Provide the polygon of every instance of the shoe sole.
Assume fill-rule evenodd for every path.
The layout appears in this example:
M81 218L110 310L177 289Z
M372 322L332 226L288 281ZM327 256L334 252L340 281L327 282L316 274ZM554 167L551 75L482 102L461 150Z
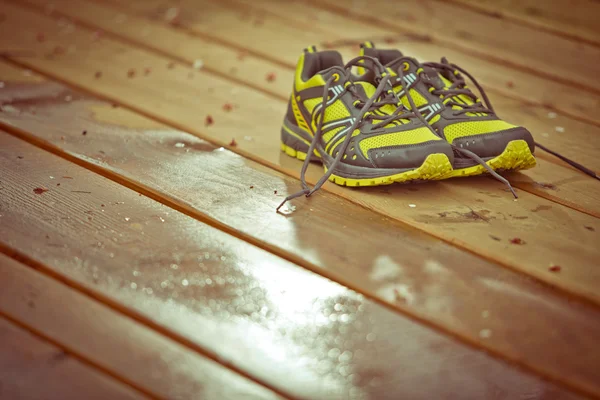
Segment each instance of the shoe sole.
M509 142L503 152L499 155L485 162L494 170L497 171L515 171L533 168L537 163L535 158L531 152L527 142L523 140L515 140ZM443 178L462 177L484 174L489 172L483 166L479 165L469 167L454 169Z
M329 177L329 181L341 186L351 186L349 187L387 185L394 183L410 182L442 179L448 174L452 172L452 164L446 155L441 153L436 153L428 155L422 165L418 168L387 176L363 178L361 179L345 177L333 174ZM303 161L308 157L306 153L292 148L281 142L281 150L290 156ZM327 166L324 165L324 170L327 171ZM320 160L315 157L315 161Z

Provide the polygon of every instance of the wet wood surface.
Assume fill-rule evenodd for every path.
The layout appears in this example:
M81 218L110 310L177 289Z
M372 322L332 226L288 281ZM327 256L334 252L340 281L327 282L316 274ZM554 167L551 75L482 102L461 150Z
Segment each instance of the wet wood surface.
M69 1L54 3L53 13L63 12L66 16L114 33L193 66L196 59L201 59L205 70L244 84L253 88L270 72L279 78L267 85L259 85L260 90L285 103L293 68L285 68L270 61L242 53L237 49L212 42L201 36L189 36L197 30L181 31L155 18L148 21L136 15L121 13L121 9L106 3L89 2L79 7L73 7ZM532 106L500 95L495 102L503 115L509 115L512 121L527 126L545 143L567 148L567 152L597 167L597 162L590 147L580 143L595 143L598 129L549 112L545 108ZM569 168L543 165L547 160L557 162L555 158L547 158L541 162L542 166L526 173L514 175L513 181L523 189L595 216L600 216L600 188L588 185L590 178L575 173ZM258 55L265 46L271 48L277 43L249 44ZM278 58L287 55L296 57L296 51L277 51ZM115 23L115 18L127 15L127 24ZM497 68L478 68L476 72L497 71ZM574 133L582 142L566 140ZM275 37L279 36L268 27L260 27ZM153 12L152 4L144 3L144 9ZM193 28L192 18L186 12L186 20ZM561 189L557 191L553 182L561 182ZM558 126L569 131L560 133L556 131ZM241 54L244 68L239 68ZM335 28L343 27L343 23L336 23ZM286 11L298 15L295 9ZM276 99L271 107L278 107ZM283 9L284 5L279 4L277 10ZM156 12L165 12L159 6ZM577 98L582 99L580 90ZM333 25L327 19L327 26ZM350 58L355 55L345 54ZM548 115L555 117L549 120Z
M118 102L161 121L208 139L217 144L227 146L236 138L236 146L228 146L235 151L293 176L299 176L299 162L281 153L278 141L272 138L278 135L280 122L272 115L283 115L286 104L263 94L203 71L196 71L184 65L169 70L170 59L152 52L133 47L125 42L106 37L94 45L92 29L80 27L69 35L61 35L56 21L42 14L9 4L11 12L3 24L17 28L21 19L35 21L35 26L43 28L52 39L40 44L30 35L22 35L22 44L39 51L52 49L57 42L80 49L73 53L41 58L20 57L19 61ZM329 184L324 189L372 209L385 216L398 220L513 269L524 272L538 279L595 302L599 300L597 288L600 272L595 268L599 250L592 245L598 241L597 219L593 216L595 212L583 213L522 191L516 203L501 184L488 178L456 179L428 185L377 188L355 191ZM223 110L223 105L232 101L232 94L245 99L244 106L232 112ZM152 73L145 76L127 77L133 65L139 72L149 65L154 67ZM565 181L596 182L585 175L573 170L573 176ZM313 182L323 173L321 168L314 164L309 172L309 180ZM196 101L203 93L210 94L202 104L206 114L198 115ZM560 277L547 270L553 265L563 265L564 271ZM101 80L94 76L106 57L113 61L103 67ZM516 237L525 241L528 246L514 246L509 242ZM305 209L309 204L301 199L292 203ZM207 114L212 116L214 123L208 126L204 123ZM161 89L165 84L172 89L166 92ZM459 221L440 216L457 216ZM453 199L447 202L439 202L438 198ZM297 190L293 185L288 191L293 192ZM464 221L476 222L465 226ZM247 124L258 120L261 124Z
M497 111L509 121L527 126L538 141L598 171L600 87L593 82L597 49L592 28L580 10L556 23L563 1L539 13L529 1L512 8L509 1L477 3L466 0L417 2L407 0L390 12L384 1L343 6L332 1L227 0L223 1L1 0L0 28L18 34L0 35L5 61L0 61L0 141L0 277L11 286L0 294L0 321L32 336L32 340L67 353L73 365L67 372L44 368L40 374L85 374L81 387L112 383L129 395L157 398L397 398L398 392L407 398L600 398L597 375L600 359L595 343L600 330L598 283L600 188L595 181L551 156L539 152L536 169L508 175L521 196L515 202L500 183L485 177L355 190L328 184L312 199L297 199L280 215L273 210L287 194L297 191L300 163L279 152L278 134L298 53L309 44L339 49L347 60L357 55L356 43L371 38L381 47L396 47L427 62L446 55L473 73L488 90ZM323 169L313 164L308 173L310 183L319 179ZM587 0L575 0L580 8L595 7ZM11 361L28 356L12 352Z
M41 140L59 154L74 156L89 168L99 167L113 179L139 183L162 199L180 204L198 219L208 218L231 228L239 235L244 233L262 240L262 245L323 275L331 277L392 306L501 354L514 356L537 369L545 369L568 357L574 348L561 346L572 325L579 325L585 321L600 321L594 308L572 305L567 299L483 260L467 254L381 218L374 218L369 212L348 202L336 200L331 196L316 197L308 209L299 209L286 217L271 212L281 199L278 191L299 184L249 161L243 164L231 153L127 111L53 83L24 85L8 82L1 100L20 112L2 117L30 141ZM591 324L589 333L571 345L587 350L600 330L600 325ZM573 369L584 373L595 358L574 359ZM366 233L362 247L348 246L358 229ZM3 76L18 76L20 71L4 64L0 69ZM482 322L494 331L494 336L481 341ZM247 210L255 210L264 206L261 219L249 217ZM532 341L519 334L524 328L540 339ZM206 187L206 182L227 181L229 186ZM530 304L515 311L513 305L516 300ZM322 242L343 252L323 251ZM529 326L511 324L516 315ZM565 331L550 336L544 333L557 328ZM540 357L540 349L554 349ZM329 228L341 225L347 227L341 231ZM157 168L156 161L160 156L163 165ZM530 293L534 295L524 298L518 293ZM467 307L468 303L480 305L475 309ZM234 195L236 190L244 191L244 195ZM252 190L245 182L251 178ZM364 252L366 246L373 252Z
M310 273L235 238L226 235L135 193L93 173L5 134L0 151L3 171L16 153L28 161L4 177L3 186L12 195L2 203L3 212L0 238L9 237L5 245L10 253L26 254L41 269L60 278L79 290L109 304L119 304L123 313L134 316L142 323L159 328L193 350L205 352L228 364L245 371L262 383L294 397L339 398L364 396L385 399L385 393L402 391L412 398L428 398L432 393L460 395L465 398L480 398L498 387L512 397L541 390L568 397L573 395L553 385L409 320L335 283ZM50 175L62 180L61 186L40 194L28 189L36 185L49 186ZM461 360L461 369L456 369L452 360ZM31 237L34 227L43 234ZM427 393L422 393L422 386L431 388ZM413 361L418 355L420 361L416 367Z
M262 399L280 398L272 392L176 342L104 305L56 280L57 276L35 271L36 263L27 266L0 254L0 275L4 288L0 293L0 315L4 316L60 347L54 354L61 354L64 360L80 360L95 369L122 382L141 394L153 398L184 399L196 398L211 399L235 398ZM46 379L53 378L52 372L40 373L38 377ZM87 398L77 389L71 395L78 399ZM99 399L113 398L98 391ZM32 385L34 390L44 390L44 385ZM13 371L11 376L16 377L25 371ZM63 398L57 390L55 399ZM0 378L4 372L4 364L0 369ZM24 390L22 384L14 390ZM44 398L39 396L14 398ZM98 277L98 273L93 273L92 278ZM11 359L17 362L18 355Z
M23 399L76 400L84 398L92 400L114 399L118 400L149 399L142 394L114 379L94 369L74 358L63 349L43 340L8 320L0 316L0 398L18 400ZM0 263L5 263L4 256L0 253Z

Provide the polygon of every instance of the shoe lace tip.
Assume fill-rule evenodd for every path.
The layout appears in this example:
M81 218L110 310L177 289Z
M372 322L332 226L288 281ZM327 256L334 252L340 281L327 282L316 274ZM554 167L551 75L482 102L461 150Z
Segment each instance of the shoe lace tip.
M276 213L279 213L281 208L289 201L289 197L286 197L279 205L276 209Z
M508 186L516 201L517 198L518 200L518 196L516 192L510 183L509 182Z

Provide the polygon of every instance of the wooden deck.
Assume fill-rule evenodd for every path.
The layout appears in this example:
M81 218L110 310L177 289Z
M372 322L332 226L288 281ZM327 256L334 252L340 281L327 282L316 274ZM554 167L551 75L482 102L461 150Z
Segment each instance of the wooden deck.
M356 55L358 42L369 39L430 62L445 56L470 71L484 85L501 117L529 128L538 141L600 172L600 1L563 0L541 5L532 0L400 0L353 1L351 7L334 0L0 0L0 361L0 399L600 399L600 182L539 151L537 168L508 176L520 195L516 202L499 182L484 176L424 184L352 189L326 184L317 195L292 201L297 209L285 216L274 211L283 198L299 188L300 163L279 151L279 133L297 57L307 45L338 49L348 58ZM317 164L308 169L308 180L314 184L323 171Z

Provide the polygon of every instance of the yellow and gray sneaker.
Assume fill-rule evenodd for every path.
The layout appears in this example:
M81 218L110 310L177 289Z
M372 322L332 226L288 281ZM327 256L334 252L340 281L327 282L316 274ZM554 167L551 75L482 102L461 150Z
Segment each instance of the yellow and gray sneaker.
M393 49L376 49L372 42L361 43L361 55L375 58L392 71L391 82L395 91L406 107L410 107L411 101L439 136L447 140L455 150L453 169L446 177L477 175L490 170L520 170L534 167L536 163L534 156L535 143L531 134L526 128L508 123L496 115L485 92L470 74L458 66L450 63L444 58L439 62L420 63L413 58L404 56L400 51ZM470 78L481 94L483 101L467 86L462 74ZM359 69L359 73L369 75L369 71Z
M336 51L317 51L314 46L304 50L298 62L288 108L281 131L281 148L286 154L304 161L301 173L302 191L291 196L287 200L303 195L309 196L321 187L327 179L339 185L354 186L371 186L418 180L431 180L440 179L452 172L453 149L413 112L404 107L392 90L390 70L386 70L375 58L360 56L344 65L341 55ZM326 173L311 190L306 183L305 174L310 160L322 161ZM370 82L360 80L352 74L351 68L366 60L372 77Z

